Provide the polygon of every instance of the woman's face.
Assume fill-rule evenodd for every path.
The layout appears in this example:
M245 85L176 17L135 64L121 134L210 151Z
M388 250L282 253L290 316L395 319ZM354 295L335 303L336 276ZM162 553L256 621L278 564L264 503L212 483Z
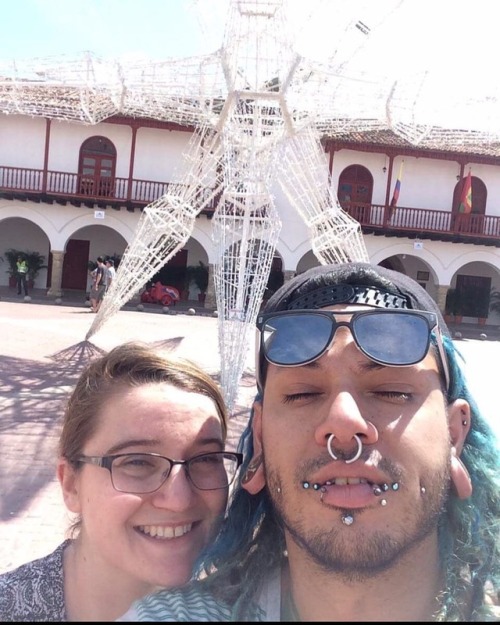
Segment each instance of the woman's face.
M67 507L81 516L82 524L77 547L101 574L105 573L144 586L144 592L149 591L148 586L171 586L185 583L189 579L194 561L216 532L227 503L227 489L208 491L199 490L192 485L183 466L175 465L166 481L157 491L147 494L134 494L119 492L112 486L110 470L85 463L76 473L65 462L60 461L59 474ZM82 455L100 456L124 453L157 453L175 460L186 460L203 453L224 450L221 421L214 402L204 395L185 391L166 383L152 383L133 388L122 386L107 400L98 416L98 426L94 436L83 446Z

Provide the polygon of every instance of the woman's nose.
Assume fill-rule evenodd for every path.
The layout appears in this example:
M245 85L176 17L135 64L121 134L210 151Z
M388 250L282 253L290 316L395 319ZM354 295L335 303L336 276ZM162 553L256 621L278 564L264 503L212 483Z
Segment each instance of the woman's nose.
M195 488L189 479L184 465L174 465L171 470L167 478L159 489L151 494L153 505L174 510L183 510L191 505L195 494Z

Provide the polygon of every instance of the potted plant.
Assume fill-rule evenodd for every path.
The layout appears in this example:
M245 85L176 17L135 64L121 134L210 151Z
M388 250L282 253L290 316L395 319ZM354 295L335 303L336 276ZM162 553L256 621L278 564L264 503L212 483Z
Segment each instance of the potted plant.
M9 276L9 285L12 289L16 287L17 277L17 259L22 256L26 261L28 265L28 287L33 288L35 280L41 269L47 268L45 261L45 256L36 251L24 251L13 248L10 248L5 251L4 255L8 262L9 266L8 270Z
M9 288L16 288L17 278L17 261L18 257L23 255L23 252L14 248L10 248L5 251L4 255L8 263L8 267L7 271L9 275Z
M481 285L477 285L471 284L463 295L465 300L462 312L465 316L476 317L479 325L484 325L488 317L490 306L490 291L488 288L484 289Z
M454 288L449 288L446 295L444 316L446 323L453 323L457 312L457 290Z
M489 311L495 312L499 314L500 314L500 291L498 290L492 289L490 295Z
M28 251L23 253L28 265L28 284L30 288L33 288L36 279L41 269L45 269L48 267L45 263L45 256L40 253L36 251Z
M191 265L186 268L189 283L194 283L199 290L198 299L200 302L204 302L206 297L206 292L208 287L209 275L209 271L208 266L201 261L199 261L197 265Z

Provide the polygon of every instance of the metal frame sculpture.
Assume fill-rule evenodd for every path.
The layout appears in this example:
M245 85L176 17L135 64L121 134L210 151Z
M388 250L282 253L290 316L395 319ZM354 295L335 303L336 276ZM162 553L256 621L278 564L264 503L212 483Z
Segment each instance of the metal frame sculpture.
M408 141L429 147L481 141L481 132L444 130L429 123L423 126L407 118L412 104L399 84L391 84L382 76L367 75L354 60L370 34L363 22L347 21L344 54L337 49L328 62L313 62L296 54L286 20L286 4L281 0L231 0L224 42L220 50L207 56L128 64L102 61L92 56L70 62L54 59L0 64L0 111L96 124L117 113L193 125L195 129L177 179L169 185L167 193L144 209L133 240L126 248L111 287L86 336L87 340L183 247L191 235L197 214L215 198L219 199L213 218L213 238L216 250L215 289L219 323L219 348L222 387L230 410L233 406L246 358L249 341L264 294L282 223L270 189L277 179L289 201L309 227L312 249L321 263L369 259L359 224L342 210L331 187L325 154L320 142L321 136L345 135L349 130L364 131L390 128Z

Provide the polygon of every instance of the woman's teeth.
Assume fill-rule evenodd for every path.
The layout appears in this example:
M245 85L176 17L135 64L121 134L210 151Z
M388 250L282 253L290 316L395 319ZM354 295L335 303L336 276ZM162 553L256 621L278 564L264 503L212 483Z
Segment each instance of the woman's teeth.
M138 528L142 533L158 538L170 539L173 538L180 537L192 530L192 524L187 524L185 525L172 527L168 526L157 526L149 525L139 526Z

